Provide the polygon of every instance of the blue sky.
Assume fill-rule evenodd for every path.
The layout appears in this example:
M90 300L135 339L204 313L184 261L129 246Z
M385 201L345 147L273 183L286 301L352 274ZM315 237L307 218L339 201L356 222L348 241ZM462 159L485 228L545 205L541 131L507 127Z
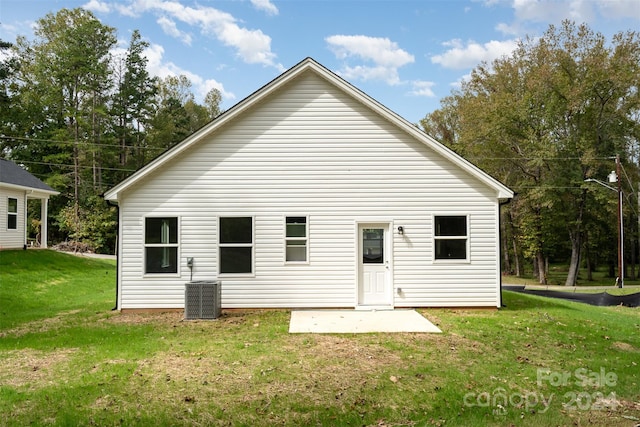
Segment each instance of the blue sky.
M619 31L640 30L640 0L580 0L562 1L540 0L398 0L394 1L336 0L197 0L0 0L0 39L13 42L19 34L32 39L34 23L47 14L65 8L82 7L92 11L101 22L116 28L120 46L113 54L122 54L128 45L132 31L138 29L150 46L147 52L150 73L162 77L172 74L183 74L191 79L195 96L200 102L208 90L214 87L223 93L223 108L227 109L306 57L312 57L409 121L416 123L428 113L438 108L440 99L446 96L482 61L490 61L513 50L518 40L526 36L538 37L552 24L558 24L564 19L571 19L578 23L586 22L592 29L605 35L608 40Z

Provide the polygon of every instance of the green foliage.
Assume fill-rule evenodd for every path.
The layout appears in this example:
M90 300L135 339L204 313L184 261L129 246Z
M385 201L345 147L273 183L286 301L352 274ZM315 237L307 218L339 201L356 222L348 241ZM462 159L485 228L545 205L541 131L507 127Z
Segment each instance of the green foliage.
M60 210L57 218L60 229L67 233L71 240L82 243L97 253L109 253L111 248L115 246L116 231L117 227L116 208L107 205L101 197L97 196L89 196L78 209L72 204L67 205L66 207Z
M81 8L60 10L38 20L34 27L35 38L18 37L0 65L0 129L3 135L0 145L2 155L26 166L30 172L62 193L49 203L50 216L60 219L50 227L52 243L71 238L89 243L98 250L114 251L114 230L106 232L112 214L94 198L199 128L219 113L220 93L214 90L207 95L204 106L195 102L187 76L171 76L161 82L148 74L145 50L149 46L137 29L133 31L127 52L121 57L111 57L118 38L114 28L104 25L90 12ZM0 40L0 50L8 49L10 44Z
M566 261L570 258L573 271L566 282L574 285L581 252L587 240L596 243L596 237L607 233L615 235L615 221L604 222L602 218L612 218L611 203L597 194L601 191L584 182L588 177L604 179L613 167L612 157L620 153L626 170L634 179L638 174L636 166L640 129L637 119L640 109L637 77L640 73L640 35L636 32L619 33L608 45L603 35L594 33L586 26L566 21L558 28L551 26L540 39L524 39L512 55L477 67L462 88L443 101L441 109L427 116L421 123L425 131L433 131L445 143L515 190L517 195L508 207L513 227L502 237L516 243L517 249L510 256L523 252L526 257L537 259L539 281L545 282L544 263L549 258Z

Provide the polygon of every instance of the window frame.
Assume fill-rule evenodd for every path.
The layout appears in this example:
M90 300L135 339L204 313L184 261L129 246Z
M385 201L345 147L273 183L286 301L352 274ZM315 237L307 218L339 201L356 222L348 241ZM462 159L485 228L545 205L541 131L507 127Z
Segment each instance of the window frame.
M6 227L7 231L11 231L18 230L18 213L19 209L18 198L14 197L7 197L7 222ZM15 202L15 212L11 212L11 202L13 199ZM10 218L13 218L14 224L16 226L12 227L10 226L11 224Z
M238 214L240 215L225 215L217 217L217 273L219 277L224 278L251 277L255 277L255 243L256 239L255 228L255 216ZM221 243L221 239L222 235L221 230L221 223L224 218L251 218L251 243ZM250 272L231 273L222 273L222 257L221 253L223 248L235 248L249 247L251 251L251 260L250 264L251 270Z
M289 265L302 265L309 264L309 215L287 215L283 218L284 228L284 252L283 256L284 260L284 264ZM292 260L287 260L287 250L289 246L288 241L300 241L304 240L305 244L305 260L300 261ZM305 218L304 226L305 224L305 237L297 237L293 236L289 237L287 234L287 228L288 222L286 221L290 218Z
M143 273L144 277L180 277L180 249L181 227L181 217L176 215L154 215L152 216L144 216L143 221L142 238L144 251L143 262ZM146 238L146 228L148 219L176 219L176 243L147 243ZM147 272L147 268L148 248L176 248L176 271L164 272Z
M470 248L470 214L450 213L444 213L442 214L435 214L432 216L433 232L433 263L471 263ZM437 228L437 219L444 217L464 217L465 221L466 235L446 236L438 236L436 232ZM465 258L437 258L436 250L437 242L440 240L465 240Z

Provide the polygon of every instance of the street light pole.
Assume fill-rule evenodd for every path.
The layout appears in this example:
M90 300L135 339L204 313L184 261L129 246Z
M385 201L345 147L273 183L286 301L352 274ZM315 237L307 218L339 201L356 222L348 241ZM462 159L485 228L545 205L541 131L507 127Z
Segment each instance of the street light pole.
M594 182L611 190L617 192L618 196L617 223L618 231L617 229L618 269L618 276L616 279L616 285L620 288L624 288L624 237L623 214L623 195L620 175L621 177L621 167L619 155L616 155L616 170L611 172L608 177L609 183L617 183L617 189L603 182L593 178L585 179L585 182Z
M616 173L617 181L618 203L618 212L617 216L618 228L618 288L624 288L624 251L623 249L624 241L623 218L622 205L623 207L621 181L621 173L620 156L616 154Z

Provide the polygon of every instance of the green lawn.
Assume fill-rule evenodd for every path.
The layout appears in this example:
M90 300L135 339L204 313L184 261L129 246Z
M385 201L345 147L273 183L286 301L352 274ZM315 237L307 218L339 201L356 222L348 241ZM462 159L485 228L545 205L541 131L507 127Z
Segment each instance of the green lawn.
M621 307L599 308L565 301L504 292L505 308L498 311L434 309L420 311L443 330L443 334L288 335L289 311L225 311L217 321L183 321L181 313L123 315L111 311L115 297L115 263L75 257L47 251L0 251L0 426L36 425L142 425L238 425L469 426L636 426L640 420L640 310Z

